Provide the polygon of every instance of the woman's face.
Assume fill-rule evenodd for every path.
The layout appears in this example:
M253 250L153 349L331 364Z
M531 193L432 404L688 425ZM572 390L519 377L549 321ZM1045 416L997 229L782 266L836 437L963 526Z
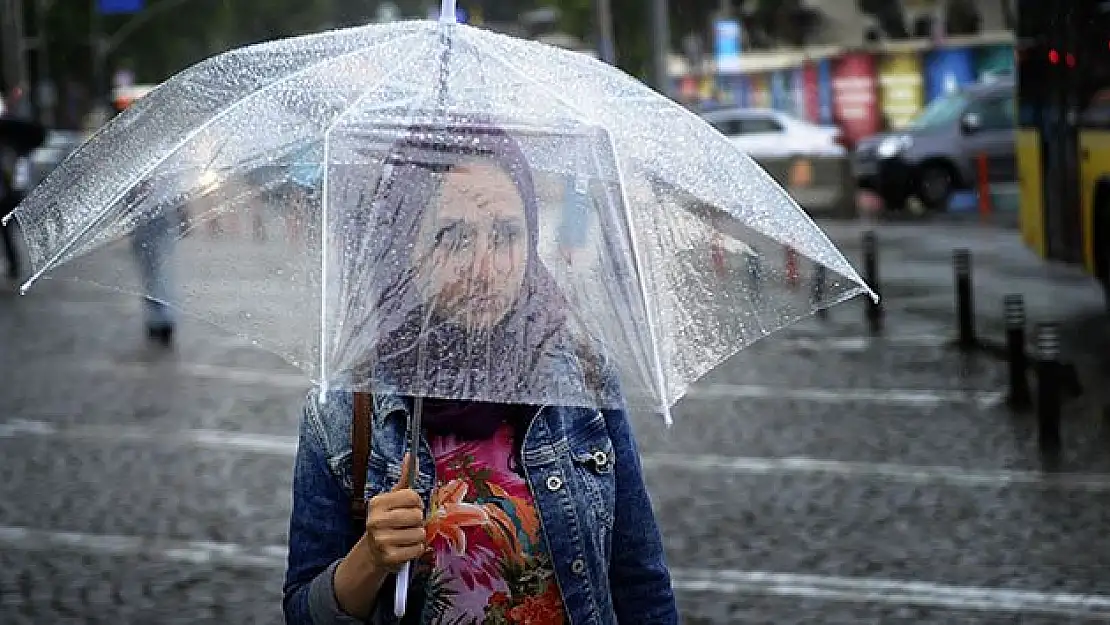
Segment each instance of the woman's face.
M487 328L497 324L514 305L521 289L529 250L528 231L523 202L509 174L495 164L469 163L455 168L444 176L440 191L423 223L419 240L423 244L414 257L422 260L420 271L427 298L440 312L463 322L468 327Z

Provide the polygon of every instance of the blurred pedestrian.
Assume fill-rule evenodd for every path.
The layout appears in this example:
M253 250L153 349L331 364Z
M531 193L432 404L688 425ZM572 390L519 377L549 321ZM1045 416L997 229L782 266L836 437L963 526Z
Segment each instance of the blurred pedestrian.
M176 320L168 302L172 301L172 278L169 261L181 228L179 210L145 209L131 237L131 247L138 269L144 296L144 321L148 338L152 341L167 347L172 346ZM144 201L147 190L146 185L140 185L133 190L129 198L132 203Z
M4 146L0 146L0 220L16 209L23 196L18 179L18 168L19 160L13 151ZM17 224L13 221L5 226L0 226L0 242L3 246L6 263L6 276L13 281L18 280L21 271L19 250L16 243L15 230Z

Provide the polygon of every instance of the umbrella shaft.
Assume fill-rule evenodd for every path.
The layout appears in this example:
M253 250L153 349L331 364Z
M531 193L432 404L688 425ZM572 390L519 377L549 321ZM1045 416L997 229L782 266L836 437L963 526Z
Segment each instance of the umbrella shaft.
M415 479L418 468L418 455L421 439L423 398L417 396L414 400L414 408L410 424L409 459L408 484L404 485L408 488L412 488L415 482Z

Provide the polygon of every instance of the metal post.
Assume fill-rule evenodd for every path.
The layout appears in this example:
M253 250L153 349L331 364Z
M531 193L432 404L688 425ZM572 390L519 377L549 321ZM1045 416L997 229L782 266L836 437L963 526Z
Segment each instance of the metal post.
M792 289L798 286L799 280L798 259L796 250L793 247L787 246L785 252L785 263L786 279L788 284Z
M1033 400L1027 374L1028 362L1026 351L1026 338L1025 334L1026 318L1023 296L1019 294L1011 294L1004 297L1004 313L1006 328L1007 358L1009 367L1009 389L1008 404L1013 410L1024 410L1030 406Z
M598 51L600 59L605 62L612 65L616 65L617 61L610 0L595 0L598 25Z
M752 294L753 298L758 301L762 299L762 290L763 270L761 260L757 251L747 255L747 270L749 282L749 290Z
M1039 443L1042 449L1053 451L1059 449L1061 442L1060 424L1062 396L1059 377L1060 364L1059 362L1060 350L1058 325L1051 323L1038 324L1036 341L1039 359L1037 366L1038 386L1037 411Z
M671 91L669 83L668 62L670 33L668 0L652 0L652 24L653 74L656 89L659 93L669 96Z
M4 65L4 73L9 89L16 87L25 90L20 99L28 98L32 95L28 92L28 73L26 53L26 40L24 30L23 0L4 0L0 14L0 19L3 23L0 29L0 41L3 45Z
M865 279L876 294L881 294L877 239L874 231L866 231L863 236L864 269ZM871 298L867 298L866 318L870 331L874 334L881 332L883 319L882 299L878 302Z
M973 290L971 274L971 252L966 249L956 249L953 255L953 261L956 290L956 300L958 324L958 344L961 350L973 350L977 344L975 333Z
M99 108L103 105L104 55L101 27L101 18L97 0L90 0L89 39L91 66L91 74L92 86L91 93L94 107Z
M817 317L823 319L828 317L828 309L823 305L826 294L827 270L824 265L817 264L815 271L813 287L811 295L813 304L816 308L816 313Z
M977 155L977 182L978 204L979 215L982 222L989 222L993 209L991 196L990 173L988 155L984 152Z
M51 0L33 0L35 12L35 29L36 71L35 100L38 110L40 123L48 127L54 125L57 91L51 76L49 56L49 32L47 27L49 10L52 5Z

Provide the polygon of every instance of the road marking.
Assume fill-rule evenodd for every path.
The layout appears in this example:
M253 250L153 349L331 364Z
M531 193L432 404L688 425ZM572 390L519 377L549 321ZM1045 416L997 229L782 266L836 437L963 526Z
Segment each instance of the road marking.
M1005 392L997 391L922 389L875 389L847 388L831 389L718 383L692 386L686 396L697 398L754 399L772 399L836 404L851 403L867 403L885 405L903 405L921 408L933 408L951 404L971 404L982 410L994 408L1005 402Z
M269 546L251 547L237 544L206 541L174 541L137 536L92 534L74 532L52 531L22 527L0 526L0 543L9 549L34 552L58 550L73 551L103 555L156 557L168 560L198 564L219 564L247 567L284 568L287 551L285 546Z
M1110 474L1057 473L1011 470L974 470L938 465L932 466L853 462L796 457L784 458L732 457L725 456L653 453L643 455L642 465L652 469L751 475L812 474L879 479L905 483L995 487L1026 486L1061 488L1088 491L1110 491Z
M726 595L764 595L811 598L845 602L928 606L970 611L1032 613L1074 616L1110 616L1110 597L1103 596L936 584L927 582L738 570L699 570L671 568L672 584L678 592ZM0 526L0 544L7 549L28 552L74 551L93 555L142 556L184 563L281 570L286 566L287 548L283 545L250 546L223 542L170 540L128 535L109 535L45 530L14 526Z
M123 376L141 379L169 374L175 374L202 379L221 380L247 385L255 385L297 389L308 391L312 384L308 376L294 372L283 372L271 370L229 367L199 363L189 363L169 361L164 363L143 363L120 361L97 360L76 362L77 368L89 371L116 374Z
M752 571L722 570L699 571L676 570L674 574L674 585L677 590L694 593L760 595L796 597L858 603L877 603L937 607L968 611L1028 613L1075 616L1110 616L1110 596L1041 592L1037 591L935 584L929 582Z
M856 353L865 352L873 349L892 348L909 348L938 349L951 346L954 342L952 337L929 335L910 335L906 336L878 337L862 336L836 337L819 337L787 336L779 338L771 336L753 345L753 349L765 349L773 351L782 348L822 352L835 352Z
M1012 470L973 470L950 466L930 466L838 461L799 457L769 458L663 453L642 454L642 463L648 471L677 471L740 475L827 475L841 477L888 480L894 482L920 484L944 484L957 486L999 488L1011 486L1024 486L1097 492L1110 491L1110 474L1058 473ZM0 439L51 437L66 439L175 445L222 451L289 457L296 453L296 437L210 429L164 430L140 426L55 424L43 421L10 420L0 423Z
M869 389L847 388L802 388L778 386L718 383L693 385L685 396L696 398L759 399L797 401L838 404L851 403L864 403L884 405L899 405L922 408L933 408L951 404L971 404L980 409L993 409L1005 401L1005 392L950 389ZM197 363L170 362L157 364L99 360L78 362L76 366L80 369L142 379L152 376L173 373L201 379L222 380L247 385L259 385L283 388L308 390L312 384L308 377L299 373L229 367Z

